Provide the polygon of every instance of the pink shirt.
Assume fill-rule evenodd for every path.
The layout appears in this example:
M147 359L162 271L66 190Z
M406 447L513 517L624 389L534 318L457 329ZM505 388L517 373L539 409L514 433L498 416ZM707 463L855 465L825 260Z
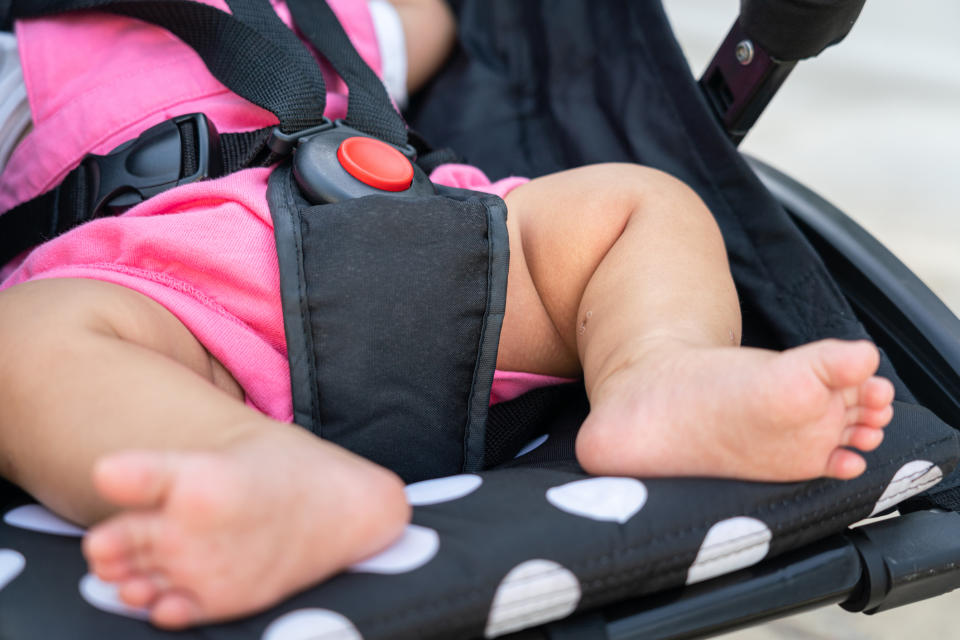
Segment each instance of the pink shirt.
M279 420L292 420L291 396L272 223L265 195L270 169L248 169L217 180L193 184L160 194L119 217L95 220L33 250L16 265L8 265L1 288L40 278L90 278L122 285L151 297L175 314L242 385L252 406ZM85 11L65 18L18 21L16 32L35 127L14 153L0 180L0 212L43 193L59 182L89 152L103 154L155 124L184 113L204 112L222 133L253 130L277 123L273 115L237 96L213 78L195 52L165 30L134 19ZM328 0L361 56L379 74L381 66L380 54L366 1ZM503 195L526 180L512 177L492 184L480 170L463 164L439 167L431 177L439 183ZM507 400L533 387L560 381L549 377L497 371L491 402ZM327 116L334 119L346 115L345 86L332 72L323 69L328 89ZM271 0L280 17L289 24L289 14L283 1ZM228 11L223 0L202 0L208 4Z

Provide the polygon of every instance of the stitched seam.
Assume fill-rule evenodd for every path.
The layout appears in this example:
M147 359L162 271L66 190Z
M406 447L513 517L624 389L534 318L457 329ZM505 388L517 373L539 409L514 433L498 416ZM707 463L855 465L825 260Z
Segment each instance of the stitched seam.
M919 472L892 483L888 486L888 490L896 485L907 483L908 486L901 490L888 496L883 500L878 502L878 506L883 506L877 511L881 511L900 502L897 498L901 497L906 498L921 492L937 484L943 479L943 474L939 477L930 479L926 481L921 485L911 486L913 481L928 473L933 468L939 466L931 462L931 465L921 472Z
M515 618L528 616L508 612L513 609L525 608L531 602L539 601L548 597L571 591L571 585L568 584L560 588L545 589L539 593L526 597L512 600L505 603L498 603L497 608L502 612L507 611L506 616ZM525 585L541 580L550 580L554 576L565 576L570 575L568 570L561 567L552 567L526 577L518 579L511 579L510 586L522 589ZM576 585L579 591L579 579Z
M938 483L942 478L926 482L921 486L912 486L912 482L926 474L934 467L938 467L935 463L931 463L927 468L890 483L887 489L905 484L909 485L899 492L890 495L884 502L891 506L900 501L895 499L902 496L908 497ZM765 533L759 532L754 532L727 539L709 546L702 546L700 551L705 552L751 538L762 536L767 539L732 551L717 557L716 560L723 559L769 543L772 538L767 538ZM696 563L702 566L715 561L714 558Z
M218 302L189 283L175 278L167 274L151 271L136 267L102 262L92 262L94 263L73 264L68 267L57 267L43 272L41 276L45 278L64 270L81 269L94 269L114 272L132 276L160 284L170 289L189 295L219 315L237 325L251 331L247 324L229 311Z
M491 228L495 222L491 207L491 202L497 202L488 197L484 197L479 200L484 209L488 244L487 259L487 275L486 298L480 334L476 352L474 369L468 398L467 413L467 420L464 430L463 462L462 469L466 470L474 432L478 428L486 432L486 419L479 427L473 421L473 408L478 400L477 395L478 374L481 359L485 354L484 348L487 344L490 307L492 301L495 274L493 273L494 259L494 249ZM480 446L480 465L486 464L486 434L482 432L483 440ZM499 334L496 341L499 348Z
M286 178L281 180L282 194L286 210L291 222L291 231L294 239L297 270L297 287L299 294L300 331L304 338L307 362L307 375L310 386L309 397L311 425L311 431L318 436L322 433L322 423L319 400L320 390L318 378L316 346L314 342L306 285L304 262L302 228L302 213L297 205L292 186L293 176L291 170Z

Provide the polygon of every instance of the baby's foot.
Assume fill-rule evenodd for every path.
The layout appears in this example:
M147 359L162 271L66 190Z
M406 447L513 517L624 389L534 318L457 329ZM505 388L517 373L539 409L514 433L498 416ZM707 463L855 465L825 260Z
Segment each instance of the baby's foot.
M782 352L743 348L705 348L666 343L608 376L591 390L592 409L577 438L577 457L586 470L596 474L645 476L718 476L767 481L797 481L822 476L847 479L860 475L866 467L864 459L846 446L869 452L882 442L883 428L892 418L893 386L888 380L874 376L880 359L876 348L868 342L825 340Z
M84 551L93 572L103 580L117 583L120 598L130 605L149 608L152 622L161 627L177 628L254 613L385 547L400 534L410 515L400 480L388 472L293 426L273 426L215 452L126 452L103 458L95 469L94 480L99 492L108 500L128 509L92 529L84 541Z

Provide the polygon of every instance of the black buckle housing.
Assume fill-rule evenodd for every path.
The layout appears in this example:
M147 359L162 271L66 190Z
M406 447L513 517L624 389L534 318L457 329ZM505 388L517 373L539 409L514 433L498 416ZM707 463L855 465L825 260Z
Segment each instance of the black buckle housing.
M132 140L125 142L106 155L89 154L82 160L87 172L91 206L89 210L92 218L105 215L117 215L124 210L168 189L220 175L221 163L218 132L202 112L175 117L151 127Z
M302 132L296 136L296 149L293 156L293 175L304 197L312 204L326 204L371 195L388 195L396 197L415 197L436 194L436 189L422 169L411 159L417 155L412 146L400 147L390 144L410 160L414 170L414 176L410 187L403 191L383 191L362 182L348 173L340 163L337 154L340 144L350 137L363 137L380 139L353 128L338 120L331 124Z

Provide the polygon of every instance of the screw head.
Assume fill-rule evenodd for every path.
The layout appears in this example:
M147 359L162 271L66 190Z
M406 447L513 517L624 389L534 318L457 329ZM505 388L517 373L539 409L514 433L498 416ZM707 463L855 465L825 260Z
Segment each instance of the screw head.
M736 58L741 65L747 65L751 63L754 57L755 50L752 41L748 40L743 40L736 45L735 52Z

